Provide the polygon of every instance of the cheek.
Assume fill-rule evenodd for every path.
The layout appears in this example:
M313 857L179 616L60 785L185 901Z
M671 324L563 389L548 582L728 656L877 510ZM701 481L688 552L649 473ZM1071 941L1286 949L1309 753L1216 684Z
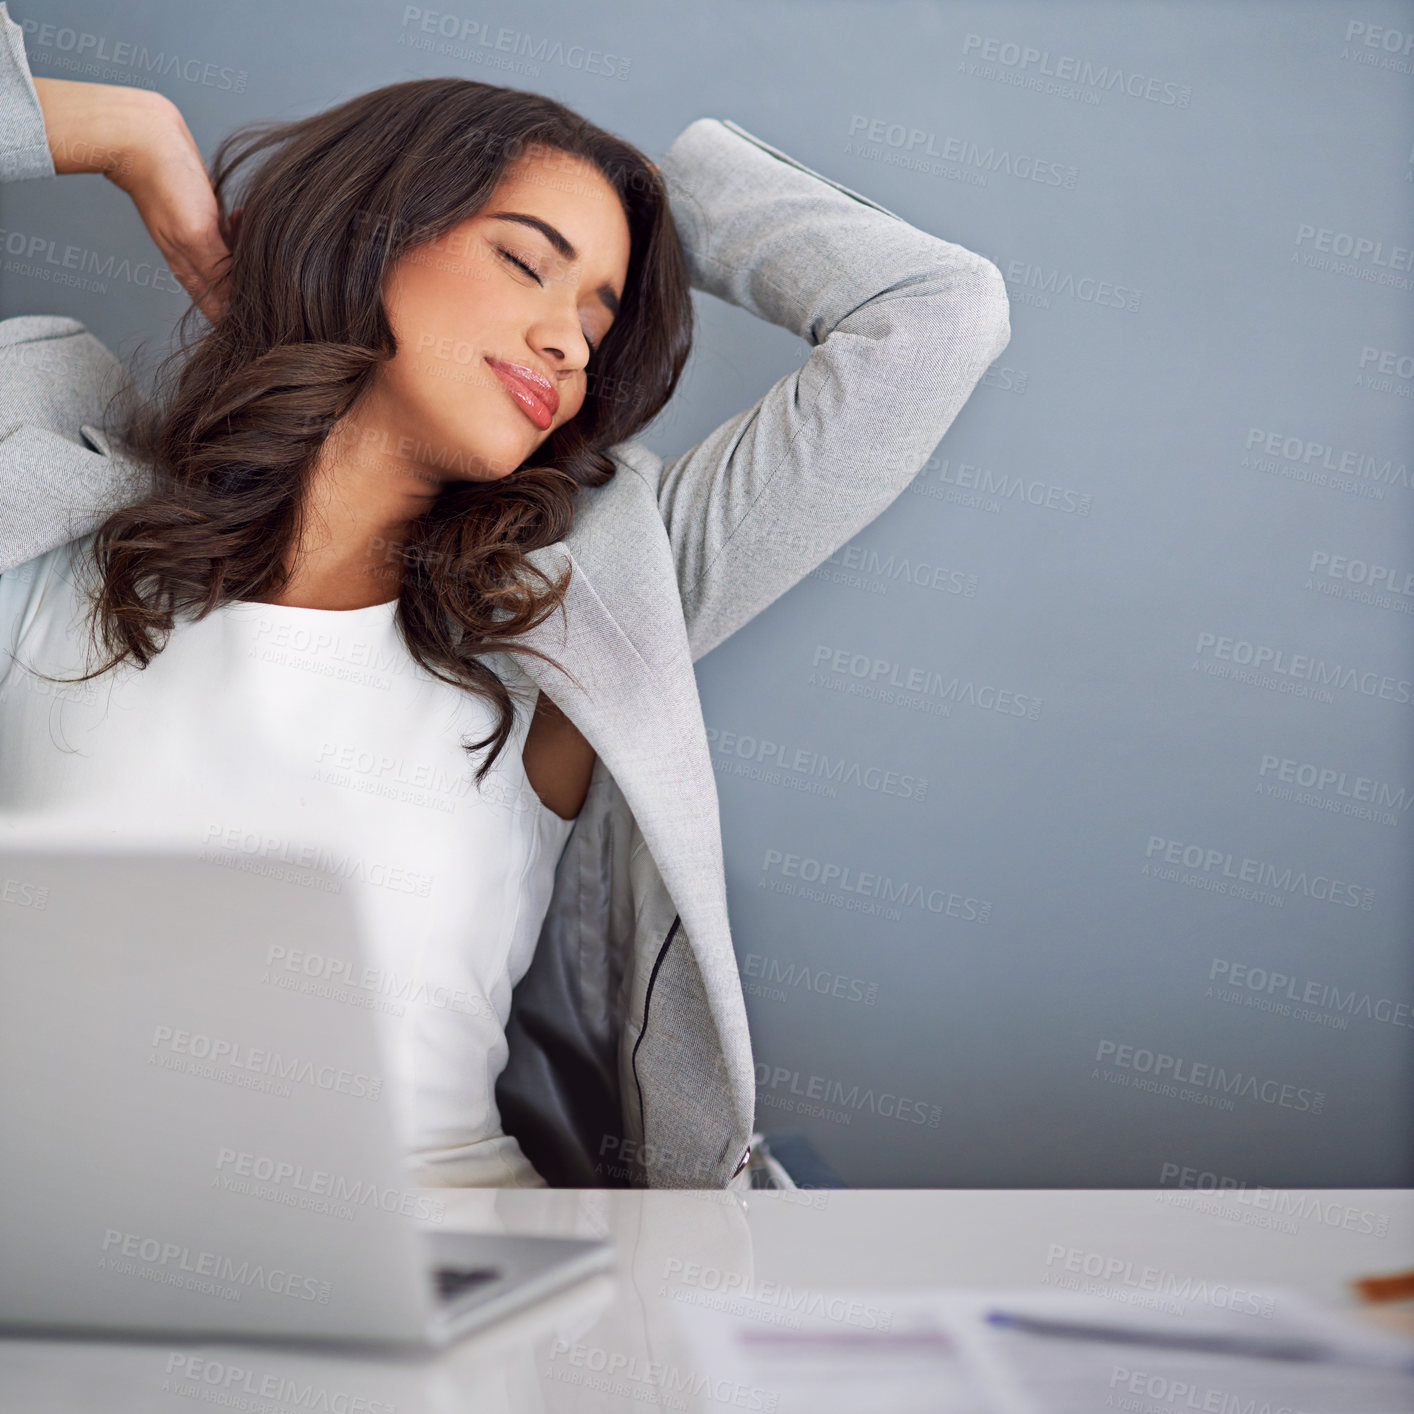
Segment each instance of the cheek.
M439 266L435 259L422 259L397 272L386 285L385 306L398 346L398 360L406 356L427 363L448 364L464 373L493 351L491 332L505 313L497 307L496 290L483 278L476 278L475 272L458 274Z
M554 424L554 429L562 426L577 416L582 409L585 399L584 387L582 383L576 388L562 387L559 412Z
M397 354L385 368L388 388L409 405L426 409L435 407L454 412L458 405L482 408L500 391L500 385L483 360L488 350L478 330L445 305L423 309L406 302L396 311L388 311L397 342Z

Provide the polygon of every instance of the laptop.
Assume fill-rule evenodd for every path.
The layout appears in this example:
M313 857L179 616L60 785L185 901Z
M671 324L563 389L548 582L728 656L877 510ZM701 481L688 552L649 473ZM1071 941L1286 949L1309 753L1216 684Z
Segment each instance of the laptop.
M438 1347L610 1265L613 1249L605 1241L440 1231L438 1204L407 1181L380 1007L360 987L331 985L329 978L366 978L364 948L352 906L334 873L228 852L124 853L53 842L0 848L0 1329L33 1333L88 1333ZM320 957L317 978L267 964L273 942Z

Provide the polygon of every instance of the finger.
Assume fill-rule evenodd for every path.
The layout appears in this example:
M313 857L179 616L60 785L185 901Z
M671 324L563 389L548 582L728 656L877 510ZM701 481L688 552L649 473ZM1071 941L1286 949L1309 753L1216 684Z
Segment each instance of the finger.
M208 249L195 258L187 251L173 247L168 254L168 265L174 276L206 316L213 322L218 318L225 305L224 295L217 288L223 268L211 260ZM222 261L230 257L223 253Z
M217 231L214 221L198 231L181 237L170 238L166 243L170 268L183 286L208 316L214 319L213 310L225 302L216 292L229 266L231 253Z

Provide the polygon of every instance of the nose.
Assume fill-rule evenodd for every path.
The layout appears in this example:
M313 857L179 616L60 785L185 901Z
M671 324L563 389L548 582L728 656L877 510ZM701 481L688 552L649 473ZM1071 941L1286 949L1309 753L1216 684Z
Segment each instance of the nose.
M588 341L579 325L577 310L572 306L569 310L546 316L529 331L530 341L554 367L557 372L573 372L581 370L586 366L590 353Z
M552 339L547 338L534 344L551 365L556 375L562 376L582 370L586 366L589 355L588 344L581 333L577 340L571 340L562 335Z

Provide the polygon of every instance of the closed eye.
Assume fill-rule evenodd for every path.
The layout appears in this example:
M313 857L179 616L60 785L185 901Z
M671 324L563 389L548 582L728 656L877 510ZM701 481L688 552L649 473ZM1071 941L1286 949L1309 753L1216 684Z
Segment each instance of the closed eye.
M497 247L498 252L508 260L536 280L537 284L543 284L539 276L525 263L503 248Z
M497 251L508 260L534 279L538 284L543 286L543 282L533 269L502 247L496 247ZM589 346L591 357L597 354L599 345L589 341L586 335L586 341Z

